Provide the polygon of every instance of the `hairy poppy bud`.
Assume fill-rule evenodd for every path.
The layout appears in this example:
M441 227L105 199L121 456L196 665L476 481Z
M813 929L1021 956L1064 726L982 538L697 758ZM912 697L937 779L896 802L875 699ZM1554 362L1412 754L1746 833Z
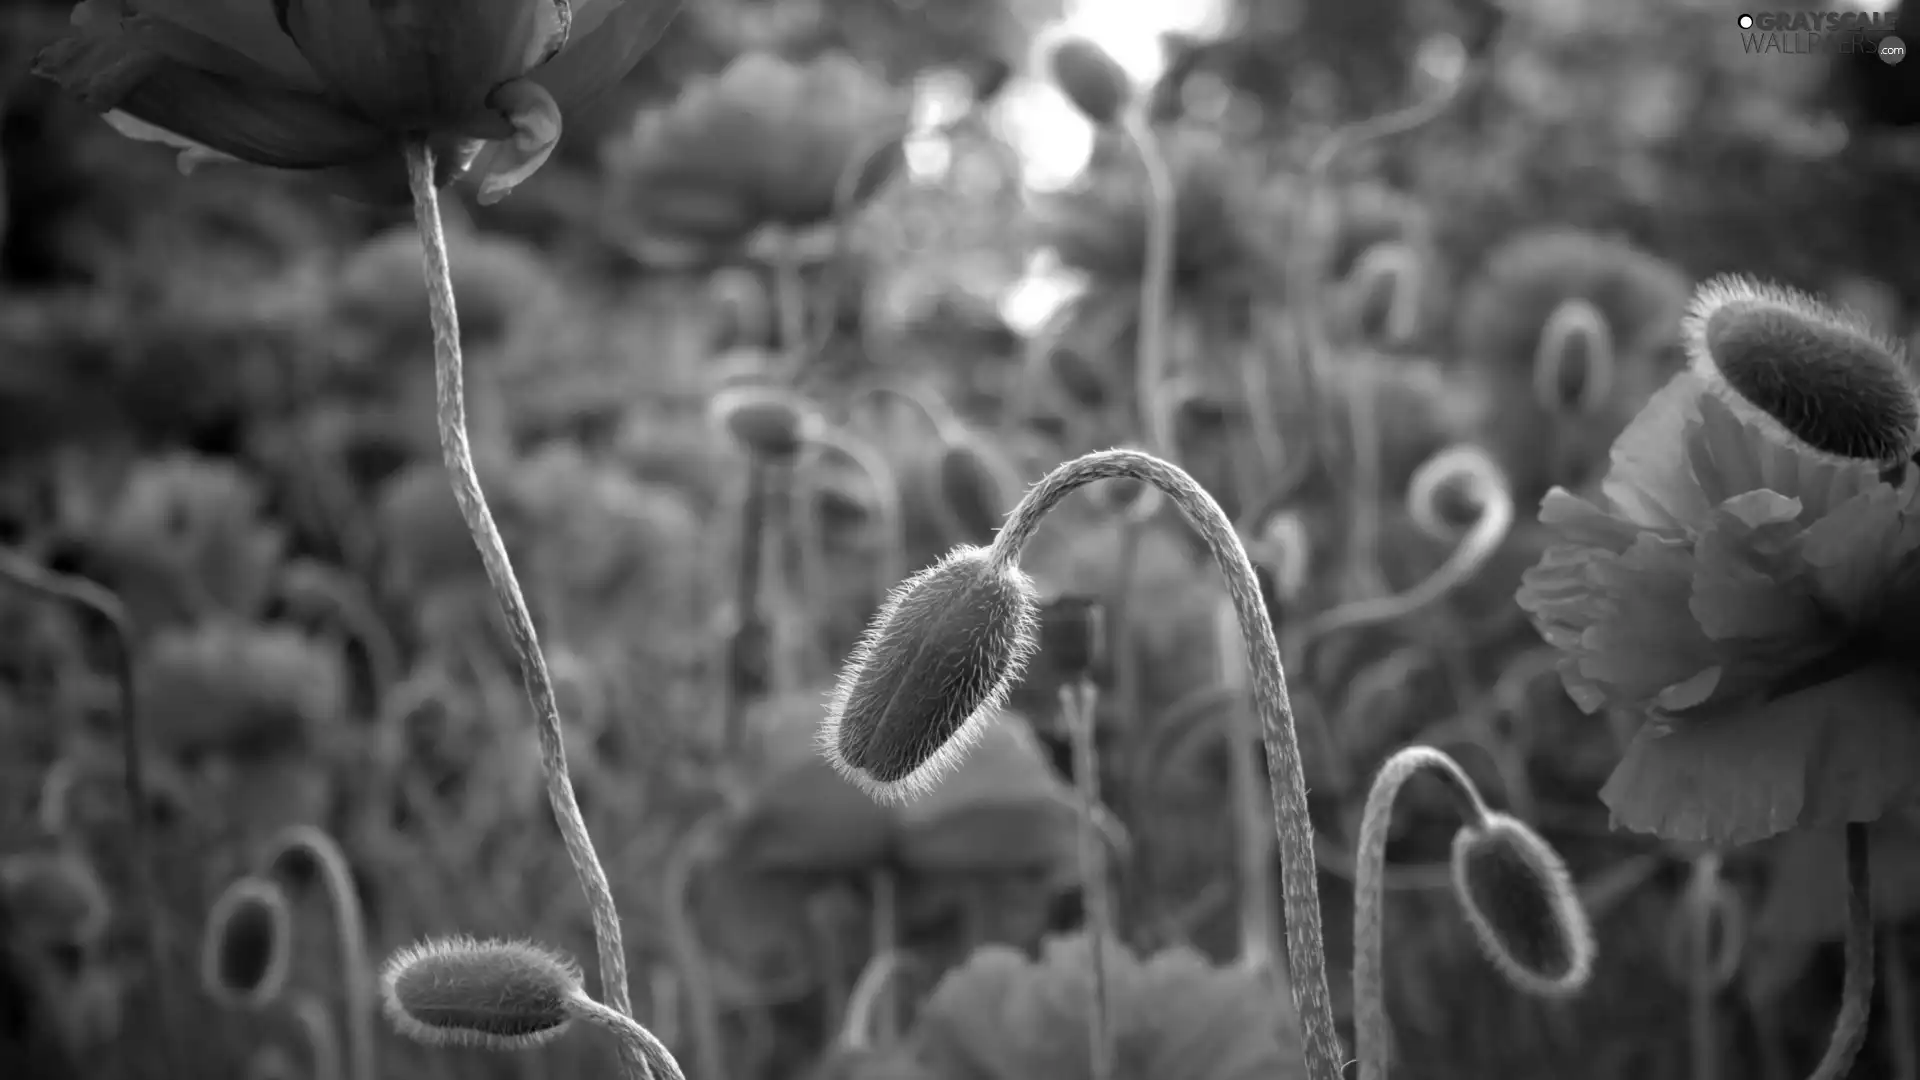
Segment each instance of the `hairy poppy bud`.
M707 281L707 295L713 307L715 323L715 350L744 347L760 349L773 344L774 330L773 304L764 284L755 272L744 267L732 266L715 271Z
M1098 599L1089 596L1063 595L1043 605L1040 617L1040 658L1064 682L1090 678L1105 665L1106 640L1103 607Z
M961 547L896 587L873 620L841 673L818 738L826 759L844 776L881 801L905 801L925 792L955 763L998 710L1037 645L1039 610L1033 582L1017 566L997 566L984 548Z
M292 927L291 908L283 891L270 881L245 876L231 883L209 909L203 939L200 969L202 985L209 995L226 1007L257 1010L273 1005L285 986L291 965Z
M1804 293L1739 277L1720 277L1703 284L1694 296L1684 328L1693 371L1737 411L1779 435L1836 457L1892 464L1912 456L1920 426L1920 402L1902 348L1853 315L1830 308Z
M1534 360L1534 391L1539 404L1550 413L1592 415L1612 396L1616 366L1613 335L1604 315L1591 302L1574 296L1561 302L1553 311L1542 328Z
M962 440L946 445L937 463L937 505L955 542L985 545L990 543L1020 493L1011 468L984 445L972 440Z
M710 409L723 428L751 454L768 461L785 462L796 458L808 439L813 415L795 395L781 389L762 385L739 385L726 388L713 396Z
M1591 975L1595 949L1591 927L1561 858L1546 841L1516 817L1490 812L1481 822L1463 827L1454 838L1451 861L1453 890L1486 957L1517 989L1539 996L1562 996L1582 989Z
M1084 38L1068 35L1057 41L1048 54L1048 65L1053 78L1066 96L1082 114L1096 125L1114 124L1131 99L1133 90L1130 77L1114 58L1098 45Z
M481 941L465 936L426 940L398 951L383 968L380 979L386 1015L399 1033L421 1044L505 1050L539 1047L564 1034L573 1019L572 1000L583 993L581 969L560 953L531 942L495 940Z

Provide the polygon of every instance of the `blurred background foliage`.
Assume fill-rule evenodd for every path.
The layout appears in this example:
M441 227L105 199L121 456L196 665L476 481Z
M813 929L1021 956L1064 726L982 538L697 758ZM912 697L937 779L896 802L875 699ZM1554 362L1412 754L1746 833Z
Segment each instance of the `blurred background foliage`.
M1046 655L1014 698L1018 718L928 804L884 814L824 769L809 743L827 680L892 580L993 529L1022 485L1075 452L1144 439L1130 378L1146 200L1126 141L1070 122L1031 46L1063 12L1046 0L693 0L636 74L568 130L557 160L497 207L449 202L477 457L560 681L576 783L625 913L637 1007L700 1080L802 1076L1068 1077L1074 1066L976 1051L1054 1008L1017 953L1080 921L1071 788ZM1905 336L1920 287L1914 87L1851 58L1743 54L1726 5L1696 0L1250 0L1165 38L1150 107L1180 192L1172 326L1178 457L1248 529L1285 631L1368 588L1343 576L1355 501L1374 505L1382 585L1404 590L1451 551L1401 505L1416 466L1451 443L1485 445L1506 469L1522 522L1481 570L1434 607L1289 655L1307 741L1333 964L1345 968L1359 779L1406 741L1437 741L1567 853L1601 934L1601 972L1581 1000L1549 1005L1519 999L1480 961L1444 890L1445 831L1422 828L1419 798L1395 844L1389 993L1405 1076L1687 1077L1686 885L1699 855L1612 831L1594 793L1620 750L1614 729L1567 703L1510 596L1539 549L1531 510L1548 485L1589 483L1619 427L1675 362L1677 314L1694 279L1735 269L1834 295ZM25 70L69 5L17 2L0 15L5 223L0 255L0 539L32 560L112 588L131 613L162 876L158 909L141 910L118 783L111 640L71 609L0 593L0 1073L24 1079L165 1077L164 1035L189 1031L181 1077L325 1076L325 1019L345 1007L319 894L295 879L295 964L286 1004L241 1016L192 983L208 905L288 824L320 825L341 842L377 954L429 933L525 934L591 955L589 927L545 804L527 709L476 558L439 467L420 248L405 214L332 202L292 176L213 166L184 177L163 148L128 142ZM1211 635L1220 589L1183 527L1163 516L1137 537L1091 496L1038 539L1031 562L1048 592L1100 597L1127 627L1103 673L1102 776L1125 937L1142 959L1120 982L1164 1040L1137 1052L1146 1076L1284 1076L1285 1060L1202 1033L1249 999L1210 967L1238 950L1222 689ZM1730 1075L1799 1076L1819 1052L1840 980L1833 852L1796 835L1728 860L1708 1033ZM1920 902L1915 823L1882 825L1883 1022L1854 1076L1915 1077L1907 929ZM1541 328L1569 296L1590 302L1610 327L1620 378L1576 409L1535 384ZM1294 476L1259 440L1315 428L1307 392L1377 405L1379 496L1351 485L1340 452ZM1358 147L1316 182L1308 163L1341 130L1434 93L1420 47L1444 34L1466 46L1471 74L1457 101L1419 129ZM613 1059L592 1039L509 1057L423 1052L382 1035L387 1076L603 1076ZM773 375L793 381L813 448L787 460L748 421L713 423L715 395ZM911 1041L919 1061L843 1053L852 983L878 947L911 957L871 1025L882 1049ZM1317 313L1334 361L1313 388L1291 376L1304 309ZM1084 141L1086 170L1073 185L1040 174L1040 151ZM152 915L175 977L163 999L140 942ZM993 1020L1016 983L1040 1005Z

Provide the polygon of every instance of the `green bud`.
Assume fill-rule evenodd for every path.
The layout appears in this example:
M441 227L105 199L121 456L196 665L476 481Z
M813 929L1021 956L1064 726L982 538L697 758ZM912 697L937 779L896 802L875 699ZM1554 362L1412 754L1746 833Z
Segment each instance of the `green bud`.
M400 950L383 966L380 981L387 1018L402 1035L426 1045L506 1050L539 1047L564 1034L573 1018L572 1000L583 994L581 969L558 951L530 942L485 940L461 936L426 940Z

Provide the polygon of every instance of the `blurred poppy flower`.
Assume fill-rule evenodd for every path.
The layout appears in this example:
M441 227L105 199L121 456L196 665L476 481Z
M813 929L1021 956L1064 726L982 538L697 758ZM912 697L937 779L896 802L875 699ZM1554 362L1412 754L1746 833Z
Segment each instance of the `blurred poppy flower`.
M734 246L766 224L803 229L835 217L843 194L856 206L866 201L898 172L903 161L902 142L911 122L910 100L845 55L831 54L801 65L757 51L737 58L716 76L692 84L666 109L641 115L630 137L609 154L622 208L642 248L702 253Z
M1595 502L1555 488L1543 501L1540 521L1554 536L1539 564L1526 573L1517 599L1550 645L1561 651L1560 672L1569 695L1587 713L1614 706L1646 718L1602 793L1618 824L1676 840L1726 844L1752 841L1793 828L1870 820L1920 794L1920 682L1914 678L1917 643L1907 613L1920 598L1920 475L1889 483L1878 462L1840 458L1802 443L1701 374L1686 372L1658 392L1613 446L1612 465ZM1723 349L1731 334L1696 335L1699 348Z
M480 200L498 200L542 165L559 141L563 114L624 77L676 8L655 0L497 0L451 5L401 0L85 0L73 12L73 30L39 53L34 68L131 137L180 147L183 167L207 160L233 159L267 167L315 172L342 194L369 202L402 202L407 196L401 150L404 140L425 133L433 143L442 185L460 176L485 151Z

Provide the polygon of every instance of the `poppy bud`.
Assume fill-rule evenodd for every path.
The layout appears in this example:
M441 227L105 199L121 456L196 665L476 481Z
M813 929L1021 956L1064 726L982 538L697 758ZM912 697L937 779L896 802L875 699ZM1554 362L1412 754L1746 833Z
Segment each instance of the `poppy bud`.
M717 270L708 279L707 292L715 317L715 350L743 347L765 348L773 344L774 319L772 302L759 276L750 269L734 266Z
M1085 117L1096 125L1107 125L1115 122L1132 97L1133 88L1129 75L1110 54L1093 42L1077 36L1066 36L1057 41L1049 52L1048 63L1050 72L1064 94Z
M1017 483L1011 478L1011 468L984 445L969 439L947 444L937 463L937 504L956 542L984 545L990 543L1018 496Z
M1089 596L1065 595L1053 599L1043 606L1040 616L1040 658L1061 678L1068 682L1091 678L1106 663L1105 612L1099 600Z
M1509 982L1522 991L1541 997L1563 996L1583 989L1591 974L1595 949L1591 927L1560 856L1546 841L1520 820L1502 813L1488 813L1482 821L1464 826L1454 837L1451 863L1453 891L1485 955Z
M292 922L290 906L282 889L269 881L245 876L231 883L209 909L202 945L200 972L203 988L224 1007L257 1011L273 1005L284 988L291 968Z
M1604 315L1591 302L1574 296L1559 303L1543 326L1535 354L1533 379L1536 401L1551 414L1594 415L1612 396L1617 361L1612 331Z
M1042 362L1047 373L1055 384L1077 405L1087 409L1097 409L1106 404L1110 396L1109 376L1100 366L1079 350L1065 346L1057 346L1044 352Z
M1920 426L1920 401L1902 349L1855 315L1833 309L1802 292L1728 275L1706 282L1695 294L1684 326L1692 370L1742 415L1785 438L1837 457L1891 464L1912 456Z
M1418 330L1422 269L1418 255L1408 244L1383 241L1364 251L1347 277L1356 330L1362 337L1401 345L1411 339Z
M739 385L726 388L713 396L711 412L729 435L754 456L770 462L786 462L795 459L808 439L813 416L795 396L782 389L760 385Z
M423 941L398 951L384 966L380 980L386 1016L398 1032L425 1045L507 1050L539 1047L564 1034L573 1019L572 1000L582 994L582 972L571 960L543 946L529 942L494 940L482 941L464 936Z
M902 802L924 793L955 763L997 712L1037 645L1039 607L1032 580L1017 567L996 565L985 548L960 547L894 589L858 643L838 679L818 740L825 757L841 774L880 801Z

